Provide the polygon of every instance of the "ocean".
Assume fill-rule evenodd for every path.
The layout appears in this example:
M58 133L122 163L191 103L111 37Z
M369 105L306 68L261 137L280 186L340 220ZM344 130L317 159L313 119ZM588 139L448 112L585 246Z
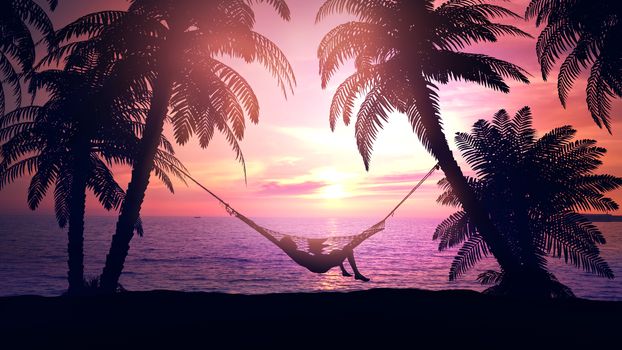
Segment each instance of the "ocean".
M342 276L337 267L324 274L315 274L294 263L277 247L238 220L228 217L143 217L145 237L134 237L120 282L124 288L135 291L159 289L253 294L291 292L350 291L376 288L469 289L480 291L486 288L476 283L475 278L480 271L497 267L492 257L486 259L457 281L448 282L448 272L455 250L439 252L432 235L439 220L400 218L392 218L387 221L386 229L366 241L355 250L355 258L360 271L372 280L366 283ZM21 295L36 295L53 296L62 294L66 288L66 231L58 228L53 216L32 215L0 217L0 296ZM610 280L579 270L556 259L550 259L551 270L580 297L601 300L622 300L622 223L597 223L609 242L601 247L602 254L618 278ZM259 218L256 222L272 229L301 236L316 237L357 234L375 222L367 219ZM85 233L85 276L96 277L101 272L117 217L87 217Z

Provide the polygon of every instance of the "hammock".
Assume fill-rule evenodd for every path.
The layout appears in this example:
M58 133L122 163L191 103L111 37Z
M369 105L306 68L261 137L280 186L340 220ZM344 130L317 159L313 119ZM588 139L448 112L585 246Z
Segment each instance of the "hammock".
M333 253L346 250L350 251L375 234L384 230L386 220L393 215L400 206L440 167L437 163L384 218L375 224L358 234L342 236L332 236L324 238L311 238L279 232L263 227L234 209L229 204L186 173L183 174L193 182L219 201L225 208L228 214L237 218L252 228L285 252L293 259L291 249L306 251L314 255L323 255L327 256ZM284 238L288 237L296 244L292 249L287 245L282 244ZM295 261L303 266L309 268L298 261Z

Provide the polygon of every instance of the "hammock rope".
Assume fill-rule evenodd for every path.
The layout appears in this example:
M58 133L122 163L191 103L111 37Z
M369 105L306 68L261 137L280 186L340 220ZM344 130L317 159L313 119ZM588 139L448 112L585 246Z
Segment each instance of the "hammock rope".
M383 219L360 233L352 235L340 236L332 236L324 238L313 238L284 233L272 230L262 226L237 211L221 198L192 177L187 172L182 171L185 176L221 203L229 215L234 216L259 233L274 244L283 250L283 246L279 243L283 237L290 237L296 244L298 248L313 252L315 254L329 253L336 250L353 249L369 238L385 229L385 223L387 219L394 215L398 208L439 168L438 163L432 167L410 191Z

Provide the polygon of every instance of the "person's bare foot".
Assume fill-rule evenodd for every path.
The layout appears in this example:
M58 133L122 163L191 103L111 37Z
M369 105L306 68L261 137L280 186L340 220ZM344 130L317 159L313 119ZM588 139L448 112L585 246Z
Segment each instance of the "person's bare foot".
M370 279L360 274L356 274L358 275L355 275L355 279L360 280L364 282L366 282L370 281Z
M351 274L346 271L342 271L342 276L346 277L350 277L353 275Z

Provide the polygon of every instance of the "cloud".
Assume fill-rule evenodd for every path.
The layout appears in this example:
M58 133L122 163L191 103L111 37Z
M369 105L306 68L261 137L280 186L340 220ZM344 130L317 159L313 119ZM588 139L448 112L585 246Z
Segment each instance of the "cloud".
M326 185L326 183L315 181L308 181L300 183L280 183L276 181L271 181L261 185L257 193L259 194L271 196L298 196L309 195L314 193L318 190Z
M370 179L377 183L381 184L402 183L410 183L414 184L420 181L427 173L427 171L422 171L420 172L409 173L395 174L389 174L380 176L376 176ZM439 173L432 175L428 182L432 181L434 177L440 179Z

